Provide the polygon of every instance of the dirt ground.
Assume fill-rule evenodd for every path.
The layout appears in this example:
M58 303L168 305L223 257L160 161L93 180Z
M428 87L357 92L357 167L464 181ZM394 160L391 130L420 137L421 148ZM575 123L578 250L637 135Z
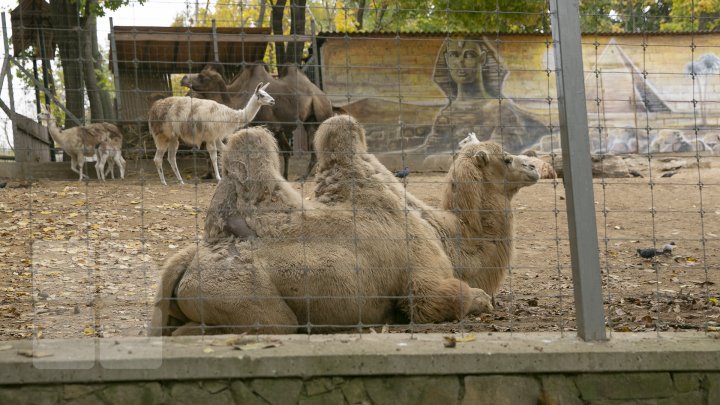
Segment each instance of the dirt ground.
M142 335L151 315L151 303L163 261L183 246L202 236L204 210L215 188L215 183L161 186L154 176L143 182L136 178L105 183L68 181L10 182L0 193L0 340L29 338L34 331L44 338L135 336ZM637 167L644 177L595 180L594 185L606 319L609 330L616 332L650 331L718 330L720 311L720 162L710 157L702 169L685 167L672 177L660 177L662 172ZM575 320L564 189L561 181L541 180L537 185L523 189L513 202L516 216L516 255L510 275L496 298L495 312L447 324L390 326L389 331L480 332L575 331ZM407 189L432 205L438 205L443 173L412 173L409 178ZM677 245L673 253L648 260L639 257L635 249L663 245L673 240ZM313 183L294 184L311 197Z

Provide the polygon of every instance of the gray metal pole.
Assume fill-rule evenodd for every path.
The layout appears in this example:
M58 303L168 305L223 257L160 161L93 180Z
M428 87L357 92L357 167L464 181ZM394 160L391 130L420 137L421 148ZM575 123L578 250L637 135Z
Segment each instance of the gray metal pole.
M578 335L586 341L606 340L595 210L584 79L578 0L550 0L550 7L555 59L563 162L563 179L566 191L566 205L567 209Z

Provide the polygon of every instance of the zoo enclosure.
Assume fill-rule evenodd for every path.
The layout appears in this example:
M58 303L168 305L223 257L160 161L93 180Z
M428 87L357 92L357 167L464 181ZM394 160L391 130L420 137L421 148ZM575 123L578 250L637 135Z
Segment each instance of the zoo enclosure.
M581 157L591 155L591 142L597 134L600 140L600 152L594 155L604 155L603 142L607 142L606 133L609 127L598 124L596 134L588 134L586 100L597 101L596 106L604 106L603 101L620 101L600 94L584 96L587 88L581 79L595 73L595 87L599 93L602 86L596 85L602 78L601 71L583 71L580 29L577 17L570 14L575 9L566 7L564 3L550 2L550 16L554 27L551 41L547 42L547 55L554 54L556 69L546 68L549 74L553 69L557 75L557 97L553 97L548 90L548 105L558 104L560 122L553 126L551 117L543 130L552 137L560 127L562 143L564 174L570 231L568 238L571 248L574 289L576 301L579 334L589 340L604 339L605 319L602 302L600 261L597 252L598 241L596 228L593 224L596 217L595 200L593 196L591 173L591 161ZM653 86L646 69L630 72L633 90L632 96L638 98L634 102L645 105L646 125L636 124L633 129L646 130L648 139L650 130L655 124L648 121L654 112ZM702 109L707 103L695 99L695 82L705 78L697 72L691 70L692 90L692 116L703 119ZM344 93L334 93L324 87L334 101L345 99L346 103L338 103L351 110L358 105L350 99L363 92L351 92L349 86ZM391 52L388 58L394 61L375 69L399 76L413 67L402 66ZM697 148L699 138L709 129L696 124L694 132L694 158L699 162L704 159L710 159ZM401 115L406 113L401 104L413 94L404 90L413 88L398 79L396 91ZM500 106L506 97L501 93L476 95L473 101L490 100ZM361 36L353 37L346 34L338 36L328 33L324 39L329 48L333 37L342 41L362 41ZM319 59L319 66L324 69L323 78L333 78L333 71L322 61L332 49L326 48ZM512 125L504 126L502 122L492 128L500 128L499 140L515 135ZM343 68L349 80L351 73L364 64L345 61ZM706 281L711 282L707 275L715 268L709 257L703 257L702 262L705 272ZM412 159L413 152L404 150L403 137L399 137L401 151L399 161ZM412 129L412 123L402 119L395 126L400 134ZM494 38L490 37L490 43L500 44L498 53L513 40L503 42L499 32ZM690 62L694 61L697 46L693 36L689 36ZM697 240L704 248L709 238L703 233ZM650 141L646 143L648 161L653 158L650 148ZM703 182L698 179L698 191L702 200ZM704 224L703 216L704 210L702 205L699 209L700 223ZM494 72L488 73L502 76L499 62ZM706 299L713 298L713 293L706 289ZM369 126L382 123L369 120L365 124ZM143 121L144 117L132 114L136 121ZM398 34L396 41L402 44L404 37ZM655 207L652 207L652 224L655 222ZM643 55L647 54L645 50L649 45L643 41ZM600 45L597 40L594 45L596 53ZM406 43L416 44L416 40L408 39ZM604 114L598 107L597 116ZM450 136L451 144L458 140ZM612 239L606 236L605 245ZM501 14L497 10L486 12ZM671 152L675 152L674 147L671 142ZM607 209L601 210L607 217ZM192 72L194 68L189 68L187 73ZM653 235L653 245L657 238ZM652 181L649 185L652 193ZM502 83L503 77L497 81ZM548 63L554 58L549 57ZM456 105L462 104L459 100Z

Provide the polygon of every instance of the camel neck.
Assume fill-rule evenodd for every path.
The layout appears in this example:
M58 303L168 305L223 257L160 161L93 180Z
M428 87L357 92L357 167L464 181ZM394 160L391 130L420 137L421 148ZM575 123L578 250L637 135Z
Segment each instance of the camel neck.
M511 241L513 230L513 214L510 200L502 190L498 190L486 184L482 187L472 184L457 182L447 185L453 189L446 190L441 207L454 213L462 229L463 236L468 239L468 243L479 244L487 243L487 236L496 241ZM483 235L479 240L477 235Z

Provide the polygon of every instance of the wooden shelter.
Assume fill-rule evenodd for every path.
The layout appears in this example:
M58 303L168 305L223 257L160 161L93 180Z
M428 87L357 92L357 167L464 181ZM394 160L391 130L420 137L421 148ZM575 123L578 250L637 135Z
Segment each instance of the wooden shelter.
M118 26L112 28L110 36L111 45L110 64L115 74L116 94L119 121L124 122L145 121L148 109L147 96L153 93L171 94L171 75L178 74L196 73L209 63L214 62L222 63L226 69L226 74L231 75L238 71L242 63L262 60L265 53L268 41L263 37L271 32L269 28L243 28L177 27L146 27Z

